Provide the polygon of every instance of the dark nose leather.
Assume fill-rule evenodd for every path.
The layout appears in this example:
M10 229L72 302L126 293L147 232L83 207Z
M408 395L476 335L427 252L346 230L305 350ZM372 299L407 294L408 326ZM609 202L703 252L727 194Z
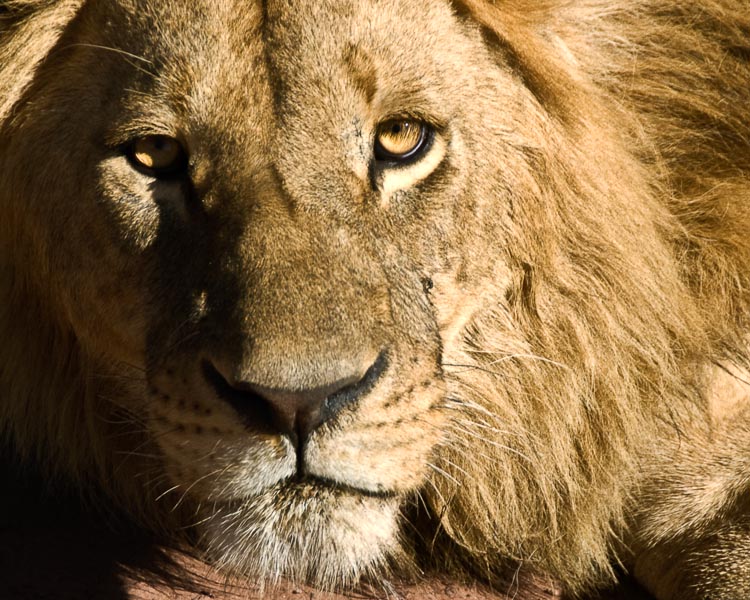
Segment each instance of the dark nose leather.
M315 429L334 416L335 412L328 406L328 399L352 386L360 380L359 375L341 379L327 386L309 389L295 390L274 389L248 383L248 388L265 402L270 409L273 426L281 433L291 436L295 434L303 440Z
M254 382L244 381L233 381L227 378L210 362L204 363L204 375L218 395L230 404L249 428L287 435L296 446L303 444L313 431L325 423L333 419L346 407L353 404L371 390L386 367L386 354L382 353L364 372L352 373L326 385L299 390L267 387Z

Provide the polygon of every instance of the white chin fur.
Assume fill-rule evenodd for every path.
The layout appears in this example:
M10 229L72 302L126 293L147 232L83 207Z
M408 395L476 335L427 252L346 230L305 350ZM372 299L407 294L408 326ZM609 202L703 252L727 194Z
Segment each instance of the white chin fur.
M276 583L282 578L311 584L323 588L341 588L354 584L363 576L383 568L386 557L398 552L398 499L360 496L340 491L301 485L279 485L249 499L214 509L211 515L201 526L201 543L211 560L218 566L254 579L261 585Z

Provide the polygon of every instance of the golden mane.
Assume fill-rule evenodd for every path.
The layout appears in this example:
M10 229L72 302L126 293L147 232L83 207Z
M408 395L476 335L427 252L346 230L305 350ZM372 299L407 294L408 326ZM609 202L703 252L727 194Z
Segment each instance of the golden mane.
M520 563L552 576L576 592L613 577L613 557L623 555L646 474L661 450L680 432L707 429L706 402L713 364L749 366L750 288L750 12L740 0L537 2L522 0L453 0L454 12L528 91L526 101L539 105L538 127L546 143L512 147L519 164L504 165L512 179L504 260L513 276L504 303L487 305L466 325L462 340L443 356L448 424L432 460L430 476L406 512L419 532L410 543L415 551L432 553L432 567L491 578ZM86 347L77 337L57 296L60 282L44 260L50 243L40 231L26 231L17 201L38 177L53 188L59 175L31 172L1 174L0 180L0 326L0 437L25 460L44 469L49 476L124 506L153 527L169 529L171 519L133 487L131 473L158 472L157 464L138 462L133 449L153 442L122 420L116 396L132 385L122 373L105 399L96 390L98 348ZM9 137L35 111L17 108L34 102L36 72L74 24L80 1L25 0L0 2L0 141ZM0 149L0 173L8 159ZM65 149L45 148L56 157Z
M735 2L687 2L676 6L650 1L622 3L541 3L459 0L456 11L479 25L486 40L508 61L539 103L564 124L564 138L550 137L549 147L525 149L536 168L536 196L518 198L518 230L510 232L509 253L525 277L516 283L510 314L497 307L471 325L464 352L448 360L455 365L449 388L457 417L439 454L439 469L426 493L448 536L466 550L464 557L480 574L492 571L498 554L547 569L574 588L596 582L596 572L611 577L612 544L625 535L624 512L636 491L641 472L663 431L683 428L704 410L705 365L722 361L746 365L750 309L750 123L746 108L750 103L750 16ZM526 237L523 219L542 220L549 236L542 240ZM617 216L620 211L640 214L631 229ZM594 579L577 581L579 573L589 573ZM522 323L523 340L512 324Z

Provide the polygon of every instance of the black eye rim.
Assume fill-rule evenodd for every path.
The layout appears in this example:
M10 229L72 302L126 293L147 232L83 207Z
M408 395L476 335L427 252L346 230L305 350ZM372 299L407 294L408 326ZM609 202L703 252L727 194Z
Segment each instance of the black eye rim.
M435 133L435 129L428 123L422 120L410 119L389 119L379 124L375 131L378 131L381 126L401 120L414 122L420 126L420 136L418 141L415 145L409 152L402 154L394 154L385 149L380 143L377 136L375 136L373 152L375 160L379 163L388 166L403 166L417 162L430 148L434 139Z
M138 136L126 143L121 149L130 164L136 171L154 178L164 180L170 180L181 179L187 176L188 168L189 164L187 152L182 142L176 137L164 134L150 134ZM140 162L136 157L136 146L139 141L150 138L161 138L168 139L177 143L179 148L179 153L177 159L167 167L161 168L157 168L149 167Z

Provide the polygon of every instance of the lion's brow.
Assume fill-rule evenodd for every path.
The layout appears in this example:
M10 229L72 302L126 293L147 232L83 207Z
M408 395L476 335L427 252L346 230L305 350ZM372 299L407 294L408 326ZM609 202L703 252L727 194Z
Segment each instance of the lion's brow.
M362 92L368 104L371 103L377 91L377 73L374 62L369 54L360 46L351 43L344 52L342 59L347 72L352 82L356 88Z

